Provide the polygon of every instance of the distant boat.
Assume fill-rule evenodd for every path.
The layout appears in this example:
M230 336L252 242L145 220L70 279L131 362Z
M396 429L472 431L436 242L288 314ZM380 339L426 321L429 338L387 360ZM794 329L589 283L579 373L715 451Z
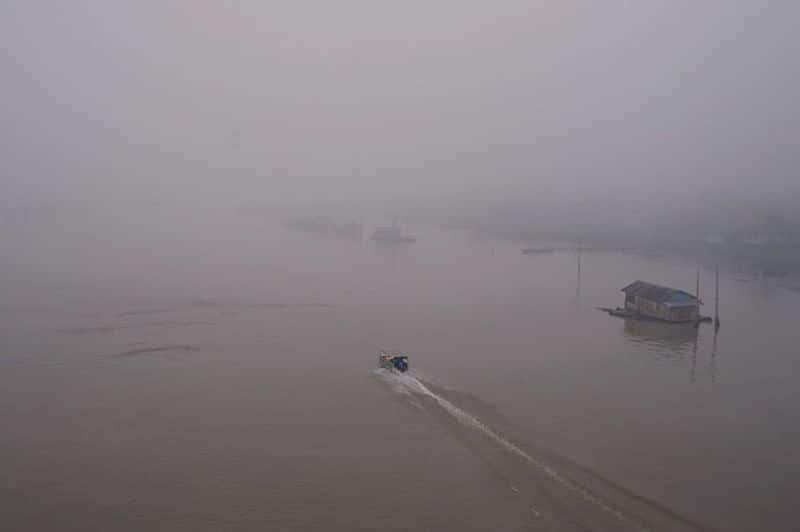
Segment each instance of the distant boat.
M396 223L393 223L393 225L388 227L380 227L376 228L371 238L373 240L377 242L390 243L412 243L416 241L414 237L403 235Z
M526 255L530 254L534 254L549 253L556 251L556 248L522 248L521 253Z

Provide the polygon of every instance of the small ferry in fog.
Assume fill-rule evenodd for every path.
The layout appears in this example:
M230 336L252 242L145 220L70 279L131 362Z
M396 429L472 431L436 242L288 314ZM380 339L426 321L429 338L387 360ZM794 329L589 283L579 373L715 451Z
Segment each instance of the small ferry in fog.
M397 352L390 352L380 351L378 358L378 363L380 368L397 371L401 373L407 372L409 368L408 356Z
M376 228L371 238L374 241L384 243L412 243L416 241L414 237L403 234L395 221L394 221L391 226L385 227L380 227Z

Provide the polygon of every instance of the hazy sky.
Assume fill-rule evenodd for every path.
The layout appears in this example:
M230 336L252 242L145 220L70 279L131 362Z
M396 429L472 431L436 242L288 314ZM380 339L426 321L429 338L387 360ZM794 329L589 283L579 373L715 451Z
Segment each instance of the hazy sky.
M538 198L592 196L662 198L694 194L713 185L748 192L797 190L800 146L800 40L796 32L800 3L793 1L537 1L407 0L403 2L352 1L73 0L69 1L3 0L0 4L0 148L3 203L62 200L109 201L155 199L212 202L398 198L529 194Z

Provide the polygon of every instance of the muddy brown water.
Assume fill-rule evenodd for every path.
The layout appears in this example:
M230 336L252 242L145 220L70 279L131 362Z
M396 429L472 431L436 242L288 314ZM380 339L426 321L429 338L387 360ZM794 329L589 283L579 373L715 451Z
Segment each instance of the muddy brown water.
M415 227L416 244L392 247L313 237L258 220L223 216L200 226L137 227L149 237L126 240L112 228L86 228L97 233L57 247L7 236L0 327L0 497L5 530L796 530L800 524L793 507L800 478L800 390L796 383L799 293L768 281L722 272L722 327L715 339L711 326L694 328L612 318L593 308L621 304L620 287L637 278L692 290L695 266L672 259L613 253L583 253L579 284L576 254L564 251L525 257L515 245L472 238L464 234ZM413 372L400 378L375 369L379 349L399 349L410 353ZM701 295L712 302L713 273L703 270Z

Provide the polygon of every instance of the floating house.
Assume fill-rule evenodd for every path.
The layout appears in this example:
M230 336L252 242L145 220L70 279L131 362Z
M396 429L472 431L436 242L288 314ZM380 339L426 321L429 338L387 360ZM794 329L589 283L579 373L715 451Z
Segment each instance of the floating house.
M620 290L625 293L625 310L635 315L672 322L690 322L700 319L699 306L701 302L696 296L684 291L637 280Z

